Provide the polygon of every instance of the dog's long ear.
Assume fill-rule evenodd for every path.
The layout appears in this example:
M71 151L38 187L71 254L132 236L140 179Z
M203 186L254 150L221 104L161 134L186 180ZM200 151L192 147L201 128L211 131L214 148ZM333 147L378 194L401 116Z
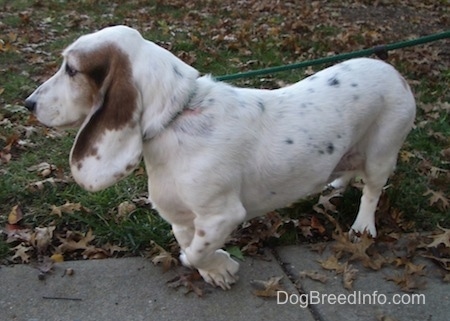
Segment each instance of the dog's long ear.
M140 123L141 110L139 93L135 86L129 57L118 48L112 45L106 45L87 52L84 48L68 50L67 55L73 54L78 56L80 72L93 89L92 94L93 105L88 116L80 128L70 154L70 163L72 174L76 182L85 189L92 191L104 189L131 173L141 160L142 148L142 133Z

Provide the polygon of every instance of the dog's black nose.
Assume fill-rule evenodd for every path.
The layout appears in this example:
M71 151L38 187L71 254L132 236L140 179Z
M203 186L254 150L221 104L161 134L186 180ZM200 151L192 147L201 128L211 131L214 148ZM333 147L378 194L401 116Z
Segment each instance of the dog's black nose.
M35 101L31 99L26 99L24 104L27 109L31 112L33 112L35 109L36 105L36 101Z

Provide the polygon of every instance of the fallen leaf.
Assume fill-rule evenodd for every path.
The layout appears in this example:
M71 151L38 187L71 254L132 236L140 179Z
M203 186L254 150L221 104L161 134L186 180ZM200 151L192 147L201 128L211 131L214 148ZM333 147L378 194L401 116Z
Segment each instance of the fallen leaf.
M58 183L63 184L67 183L70 181L68 179L64 178L57 178L51 177L40 181L32 182L28 184L28 188L32 190L43 190L45 186L47 183L51 185L56 187Z
M129 250L127 247L121 247L121 246L109 243L108 243L101 247L103 248L109 252L110 256L111 256L118 252L125 252Z
M328 278L326 275L322 274L317 271L311 270L304 270L306 271L301 271L299 274L300 277L303 278L307 277L313 280L325 283L327 282Z
M31 172L36 171L41 172L45 170L49 170L51 171L56 169L56 166L50 164L46 162L44 162L28 167L27 170Z
M26 253L34 248L30 246L27 246L23 243L22 243L11 249L16 253L12 256L12 260L14 260L18 257L21 261L21 263L28 263L30 259L30 255L29 255Z
M189 272L181 274L172 279L167 282L169 287L173 288L177 288L182 287L186 288L187 290L186 294L193 292L199 297L203 297L203 289L200 287L204 285L203 280L201 276L197 270L189 270ZM195 284L200 282L200 285Z
M61 242L57 249L58 253L62 253L71 252L78 250L85 250L92 246L88 244L93 241L95 238L91 229L85 234L79 233L80 232L67 231L66 238L58 237Z
M108 251L102 248L97 247L93 246L88 246L82 253L83 258L86 259L94 260L97 259L105 259L109 257L110 257L110 255Z
M416 265L411 262L407 262L405 266L405 273L412 275L424 276L425 274L425 270L426 266L427 265L423 264Z
M66 202L66 203L60 206L51 205L51 211L50 215L57 215L62 218L62 214L72 214L80 211L85 208L79 203L74 203Z
M356 278L356 277L358 270L354 268L353 267L353 266L349 264L345 264L343 272L343 283L344 287L348 290L352 290L353 288L353 282Z
M441 244L443 244L447 247L450 247L450 229L442 228L442 227L438 225L438 228L444 232L436 235L432 235L428 236L428 237L433 239L434 240L430 243L425 246L429 248L433 247L437 247Z
M345 253L351 254L348 260L350 262L355 261L359 261L366 267L368 267L374 270L378 270L386 263L386 259L385 259L379 254L375 252L370 255L367 253L369 249L375 241L366 231L359 236L358 242L352 242L346 233L340 234L342 235L333 234L333 238L337 241L333 246L333 249L338 257L340 257Z
M48 227L42 227L44 228L37 227L35 228L35 232L30 243L36 248L39 253L44 253L47 249L51 242L53 238L53 233L56 227L55 226L52 226Z
M268 280L266 281L258 280L254 280L250 282L253 287L257 288L257 289L253 291L253 294L259 297L273 297L277 296L277 292L283 290L283 288L279 282L283 279L283 275L279 277L272 277Z
M64 261L64 257L63 255L59 253L56 253L54 254L49 258L54 262L57 263L60 263Z
M152 256L152 263L156 265L158 264L162 264L163 270L165 272L169 270L172 266L174 266L178 265L178 261L177 258L173 257L171 253L168 252L163 248L154 242L152 242L152 249L150 253L150 256Z
M32 237L32 232L29 228L25 228L21 226L14 224L6 224L4 231L7 237L6 242L8 243L12 243L17 241L29 243Z
M449 199L445 196L443 192L439 191L434 191L430 189L429 189L422 195L425 196L431 195L429 198L429 205L432 206L436 204L440 208L444 210L448 209L450 205L450 203Z
M23 218L23 213L21 208L19 205L15 205L11 210L8 216L8 223L12 225L14 225L21 221Z
M117 218L121 220L125 218L136 209L136 205L130 202L126 201L123 202L118 205L118 211Z
M344 271L345 267L343 264L341 264L335 256L329 256L327 260L323 261L318 261L322 267L323 268L327 270L333 270L337 272L337 273L341 273Z
M426 281L422 280L417 276L412 275L407 273L408 272L404 272L401 274L397 274L393 276L386 276L385 279L389 281L393 281L395 283L400 287L402 291L409 292L410 292L417 289L422 289L425 287Z

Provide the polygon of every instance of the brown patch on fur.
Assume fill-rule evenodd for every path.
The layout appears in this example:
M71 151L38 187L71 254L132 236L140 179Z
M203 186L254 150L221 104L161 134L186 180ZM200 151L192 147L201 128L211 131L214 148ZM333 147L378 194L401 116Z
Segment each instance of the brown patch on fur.
M113 176L118 179L121 179L125 177L125 173L115 173Z
M103 101L103 103L91 117L89 121L80 132L72 153L72 161L76 162L87 156L96 156L98 151L92 147L100 140L103 133L107 130L118 130L130 125L134 113L137 106L137 91L133 84L132 75L131 63L127 55L118 48L110 43L95 50L87 50L86 48L70 50L67 54L78 55L80 63L80 73L86 76L87 81L87 85L91 90L91 95L93 103L97 101ZM105 92L104 97L99 97L100 92Z
M136 164L135 163L131 163L127 165L125 169L126 169L127 172L130 171L136 167Z
M203 237L206 235L205 231L203 230L198 230L197 233L198 236Z

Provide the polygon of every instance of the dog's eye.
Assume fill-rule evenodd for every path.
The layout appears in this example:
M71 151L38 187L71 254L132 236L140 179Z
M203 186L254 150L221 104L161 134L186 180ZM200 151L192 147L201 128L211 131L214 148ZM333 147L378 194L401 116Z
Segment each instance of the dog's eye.
M68 64L66 62L66 73L67 73L69 77L73 77L77 74L77 70L73 68Z

